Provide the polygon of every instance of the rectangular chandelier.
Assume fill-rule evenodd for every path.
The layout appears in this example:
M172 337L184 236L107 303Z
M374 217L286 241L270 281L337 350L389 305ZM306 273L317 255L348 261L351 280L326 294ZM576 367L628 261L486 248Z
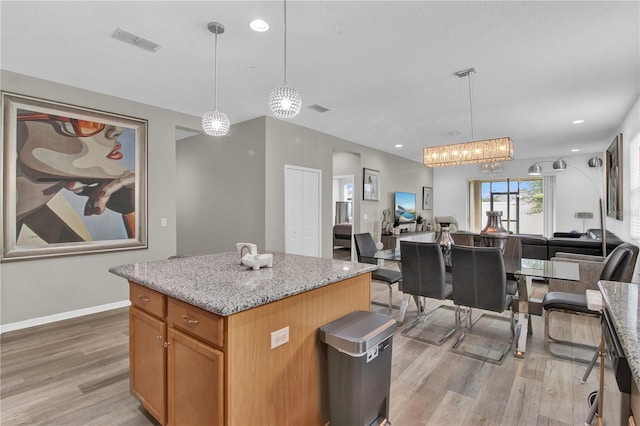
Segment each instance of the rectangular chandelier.
M423 153L423 159L424 165L431 167L435 167L503 161L508 161L513 159L513 142L510 137L499 138L448 145L424 148Z

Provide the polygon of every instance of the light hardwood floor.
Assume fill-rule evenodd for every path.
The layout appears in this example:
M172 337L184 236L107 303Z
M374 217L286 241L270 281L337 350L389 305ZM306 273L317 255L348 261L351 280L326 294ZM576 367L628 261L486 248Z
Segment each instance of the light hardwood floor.
M543 350L543 319L535 317L533 326L535 334L530 338L526 359L520 360L509 356L500 367L450 352L455 336L439 348L400 336L401 328L394 334L390 414L390 421L396 425L581 425L588 411L586 400L589 393L597 388L599 372L595 368L586 384L579 383L586 366L552 358ZM5 426L15 425L155 425L129 393L128 348L128 314L125 308L48 325L3 334L1 338L0 379L0 423ZM598 322L565 320L556 322L563 335L595 340L599 337ZM606 370L607 389L605 395L605 418L608 424L618 424L619 395L611 371ZM507 322L482 320L477 330L488 329L499 343L509 335ZM373 297L383 302L387 296L386 285L373 283ZM435 318L441 322L453 321L453 312L445 309ZM412 302L406 323L415 319L415 307ZM384 312L384 308L375 305L374 310ZM401 294L396 292L396 303L400 301Z

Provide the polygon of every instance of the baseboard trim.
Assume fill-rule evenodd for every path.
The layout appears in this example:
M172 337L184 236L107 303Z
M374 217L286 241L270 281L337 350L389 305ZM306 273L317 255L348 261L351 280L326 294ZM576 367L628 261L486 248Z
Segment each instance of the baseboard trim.
M86 308L51 315L2 325L0 325L0 334L7 332L19 330L60 321L97 313L129 306L131 301L127 300Z

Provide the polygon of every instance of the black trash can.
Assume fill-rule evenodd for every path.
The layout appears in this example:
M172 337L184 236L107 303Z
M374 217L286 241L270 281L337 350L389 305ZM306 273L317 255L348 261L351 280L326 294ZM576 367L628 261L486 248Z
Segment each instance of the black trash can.
M396 321L388 316L365 311L355 311L320 328L320 340L327 344L328 364L327 362L330 422L331 426L366 426L391 424L388 420L393 333L397 327Z

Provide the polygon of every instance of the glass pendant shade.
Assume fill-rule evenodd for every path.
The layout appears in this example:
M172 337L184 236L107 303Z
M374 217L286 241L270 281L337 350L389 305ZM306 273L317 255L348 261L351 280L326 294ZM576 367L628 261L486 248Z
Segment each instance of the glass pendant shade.
M273 115L280 118L291 118L296 116L300 112L301 106L301 98L296 89L290 86L283 85L274 88L269 97L269 108Z
M202 127L206 134L214 136L223 136L227 134L230 126L229 120L226 114L217 110L204 113L202 120Z

